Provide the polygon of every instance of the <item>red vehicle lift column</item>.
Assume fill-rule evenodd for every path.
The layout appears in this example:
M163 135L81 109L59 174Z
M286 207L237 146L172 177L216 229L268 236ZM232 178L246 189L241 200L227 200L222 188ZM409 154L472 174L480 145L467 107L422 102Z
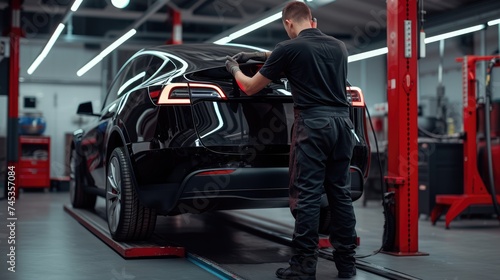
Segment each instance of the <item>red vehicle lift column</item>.
M476 97L477 82L476 69L477 63L484 61L489 61L500 56L465 56L457 59L457 61L462 63L463 109L464 143L463 146L464 159L463 182L464 193L460 195L445 194L436 196L436 204L431 213L431 221L434 226L442 212L449 207L445 217L445 226L448 230L450 222L471 205L492 205L492 197L488 192L486 187L478 171L477 130L477 106ZM500 195L497 194L497 200L500 200ZM484 129L491 129L487 127Z
M7 176L11 178L15 178L14 182L8 181L5 189L8 195L6 196L11 196L9 191L14 190L15 194L14 195L17 199L18 195L19 185L18 186L19 176L17 167L18 165L18 115L19 83L19 64L20 40L22 33L20 25L20 16L21 0L10 0L11 18L11 27L9 32L10 38L9 83L8 109L7 156L7 160L8 172L15 172L15 176ZM13 182L16 185L12 185ZM11 187L16 187L12 189Z
M394 249L385 253L401 256L425 255L418 251L418 184L417 101L417 61L418 55L417 50L418 12L417 0L387 0L387 42L388 52L387 57L388 89L388 173L385 179L388 185L388 191L394 192L395 203L394 207L396 228L394 244Z
M169 41L168 44L172 44L174 45L178 44L182 44L182 26L181 15L180 11L171 8L170 12L170 16L172 23L172 37Z

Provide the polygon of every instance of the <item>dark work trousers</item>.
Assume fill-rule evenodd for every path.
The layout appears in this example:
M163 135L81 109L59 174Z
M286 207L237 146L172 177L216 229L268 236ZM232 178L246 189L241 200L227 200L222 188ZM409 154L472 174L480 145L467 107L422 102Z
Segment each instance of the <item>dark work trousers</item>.
M349 111L347 107L317 107L305 110L295 110L295 116L290 155L290 209L295 218L295 227L293 235L293 242L295 253L290 260L291 267L309 274L315 273L318 253L318 234L321 197L324 191L327 196L331 213L331 226L330 241L335 250L334 258L338 271L351 271L354 266L354 257L356 245L355 218L350 191L350 181L349 168L355 141L353 125L349 117Z

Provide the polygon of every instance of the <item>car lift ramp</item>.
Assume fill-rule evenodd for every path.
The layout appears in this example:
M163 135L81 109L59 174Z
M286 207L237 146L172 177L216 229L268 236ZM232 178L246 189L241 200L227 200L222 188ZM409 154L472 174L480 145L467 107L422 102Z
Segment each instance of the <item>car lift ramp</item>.
M117 242L111 238L103 209L97 206L95 211L91 211L84 209L76 209L69 205L64 205L64 210L86 228L125 259L140 258L175 257L184 257L191 262L221 279L228 280L243 280L245 279L230 271L227 270L211 260L194 253L187 253L184 247L180 246L176 246L171 242L164 239L159 234L154 234L148 241L132 242Z
M100 216L98 212L94 212L82 209L76 209L69 205L64 205L64 210L105 243L118 253L124 258L135 258L158 257L174 256L175 257L185 257L186 253L184 248L179 246L173 246L165 241L155 237L149 241L133 242L118 242L112 239L105 219Z
M213 213L206 215L191 215L189 223L177 228L172 225L179 222L171 217L158 217L157 228L150 240L139 242L116 242L110 236L103 207L96 207L94 211L74 208L70 205L64 205L64 210L90 231L124 258L128 259L135 258L183 257L221 279L234 280L251 280L276 279L274 273L277 268L288 266L287 260L292 251L289 230L289 225L249 214L225 212ZM416 278L362 261L357 261L358 269L356 279L368 279L373 280L382 279L415 280ZM336 272L332 261L327 258L332 255L327 238L323 237L320 243L320 256L317 269L317 279L324 279L334 277Z

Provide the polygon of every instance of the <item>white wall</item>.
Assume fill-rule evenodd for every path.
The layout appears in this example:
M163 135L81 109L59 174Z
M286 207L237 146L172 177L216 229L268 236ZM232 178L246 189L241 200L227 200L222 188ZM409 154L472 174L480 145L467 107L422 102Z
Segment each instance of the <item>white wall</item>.
M364 94L365 102L369 108L378 103L386 102L387 100L386 82L387 78L386 65L386 55L376 57L360 61L349 63L348 68L348 79L353 86L357 86L361 88Z
M44 135L51 137L51 177L64 176L65 152L65 134L72 132L93 117L83 117L75 115L79 103L92 100L95 112L101 109L101 64L97 65L81 77L76 76L76 71L97 54L97 52L87 50L82 47L68 46L55 46L31 77L26 71L41 50L43 46L21 45L20 63L21 69L20 74L22 82L20 84L19 115L34 109L23 109L23 101L25 96L34 96L38 99L36 111L42 112L47 124Z
M61 85L29 84L20 84L20 108L19 114L21 115L25 112L33 111L33 109L22 109L22 103L24 96L35 96L37 99L37 111L42 112L47 124L44 135L51 137L51 177L64 176L65 152L66 148L65 143L65 134L70 133L89 122L93 117L80 116L76 115L78 104L87 101L93 101L94 110L101 107L100 96L100 87Z

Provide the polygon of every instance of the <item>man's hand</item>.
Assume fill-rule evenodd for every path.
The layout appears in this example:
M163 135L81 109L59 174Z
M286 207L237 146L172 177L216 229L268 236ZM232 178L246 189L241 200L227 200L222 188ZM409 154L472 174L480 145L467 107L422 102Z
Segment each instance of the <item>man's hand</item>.
M267 57L265 52L241 52L233 56L233 59L240 63L244 63L251 59L262 62L266 61Z
M227 59L225 63L226 68L229 73L234 76L237 71L241 71L239 67L238 62L233 58L229 56L227 56L226 59Z

